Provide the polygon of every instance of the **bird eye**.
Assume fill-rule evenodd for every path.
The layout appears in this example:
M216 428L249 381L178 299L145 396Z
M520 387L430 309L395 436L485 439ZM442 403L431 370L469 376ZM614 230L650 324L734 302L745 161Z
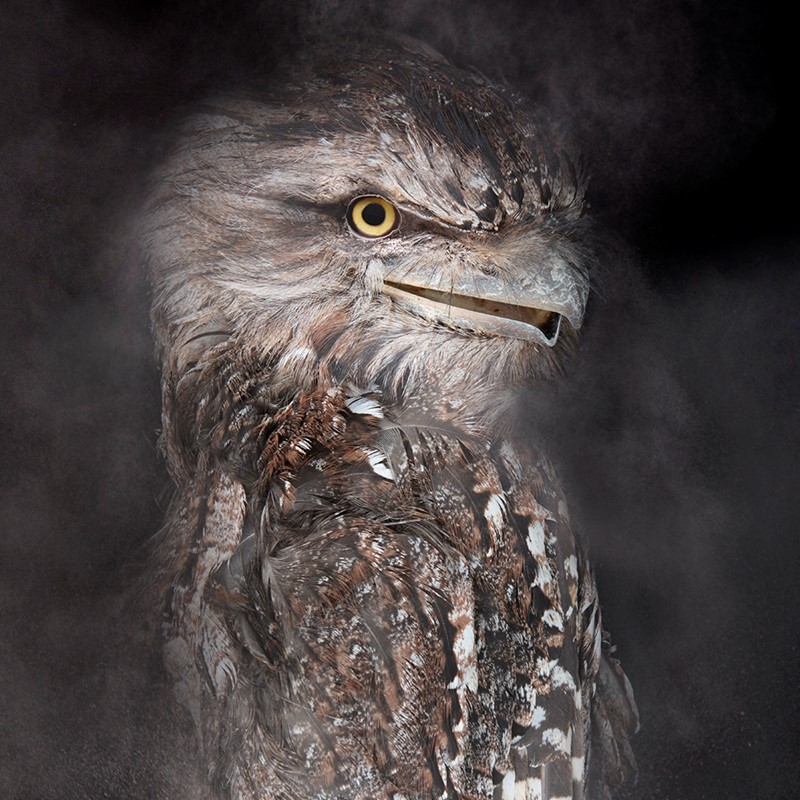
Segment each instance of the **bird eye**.
M348 208L347 217L348 224L354 232L361 236L372 238L380 238L387 235L396 228L399 219L399 215L395 206L385 199L378 196L366 196L354 199Z

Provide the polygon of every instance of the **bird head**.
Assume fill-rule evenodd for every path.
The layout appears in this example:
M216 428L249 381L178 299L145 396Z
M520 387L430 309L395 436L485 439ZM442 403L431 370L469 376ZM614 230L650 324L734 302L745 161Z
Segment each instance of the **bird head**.
M185 123L169 159L157 175L145 219L147 256L154 292L154 327L168 385L229 358L272 364L274 382L292 393L323 378L378 386L396 396L433 387L437 392L510 386L554 374L582 322L589 286L583 215L584 181L579 167L516 95L478 75L457 69L419 43L377 40L347 48L324 48L275 70L268 82L208 101Z

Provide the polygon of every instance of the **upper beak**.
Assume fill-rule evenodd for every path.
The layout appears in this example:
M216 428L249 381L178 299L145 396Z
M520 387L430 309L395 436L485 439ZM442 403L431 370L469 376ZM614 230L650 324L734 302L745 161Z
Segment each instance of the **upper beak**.
M495 275L467 274L476 270L460 270L458 275L444 275L423 264L387 271L383 276L383 292L402 304L410 307L424 316L457 326L492 334L528 340L552 346L557 342L563 316L577 329L582 324L588 293L588 283L582 273L554 252L548 258L539 258L528 268L503 269Z

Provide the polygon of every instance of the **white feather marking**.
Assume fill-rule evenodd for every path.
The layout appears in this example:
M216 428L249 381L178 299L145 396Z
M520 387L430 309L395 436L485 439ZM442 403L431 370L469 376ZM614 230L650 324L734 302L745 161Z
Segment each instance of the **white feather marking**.
M553 575L549 564L547 561L537 564L535 576L531 587L536 587L543 588L549 584L553 583Z
M542 615L542 620L549 626L561 631L563 631L564 628L562 616L555 610L551 608L546 610Z
M530 683L525 686L525 695L528 702L529 709L530 713L534 714L536 707L537 695L536 691Z
M346 404L350 411L355 414L373 416L377 418L383 418L384 414L382 406L374 399L361 396L355 397L347 397Z
M512 770L504 776L501 786L501 794L502 800L514 800L515 796L515 772Z
M538 658L535 665L537 677L544 681L548 681L550 677L552 670L558 663L557 659L550 660L545 658Z
M387 464L385 455L378 450L367 449L365 451L370 465L374 472L379 476L393 481L395 477L392 471Z
M538 706L532 710L532 716L531 727L537 730L546 719L546 712L545 708L541 706Z
M540 778L536 777L529 777L525 783L525 789L524 800L542 800L542 783Z
M296 347L285 352L281 358L281 363L286 363L294 361L304 360L308 358L316 358L316 353L313 349L306 347Z
M462 685L473 692L477 692L478 680L477 665L475 647L475 631L471 618L463 627L458 630L453 643L453 651L458 669L457 674L448 686L449 689L455 689Z
M504 513L506 509L506 500L504 496L499 494L492 494L487 502L484 515L490 528L495 531L501 530L504 522Z
M567 753L567 738L563 732L557 728L550 728L543 731L542 736L542 741L556 750L563 753Z
M545 533L544 526L541 520L539 520L528 526L527 546L529 551L536 559L545 556Z
M555 666L551 674L552 681L554 686L557 687L565 686L574 692L576 687L573 677L567 670L560 666Z
M491 187L484 177L480 175L472 174L467 181L467 185L474 189L478 190L480 192L487 192Z
M577 782L582 782L583 778L584 770L584 759L581 755L580 757L572 757L572 769L573 779Z
M564 562L564 570L566 574L576 580L578 579L577 559L575 555L570 555Z

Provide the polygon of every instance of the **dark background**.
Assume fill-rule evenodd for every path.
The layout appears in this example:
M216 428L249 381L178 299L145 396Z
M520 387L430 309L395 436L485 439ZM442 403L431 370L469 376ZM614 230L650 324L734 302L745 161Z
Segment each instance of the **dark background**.
M627 798L752 800L800 797L799 578L798 360L800 287L797 138L788 121L798 76L790 26L767 3L660 0L577 2L302 2L23 2L5 0L0 15L2 162L0 198L2 441L0 605L0 796L14 798L197 797L137 660L118 644L131 636L115 607L142 563L145 544L163 518L167 482L157 450L159 391L147 320L147 289L125 226L164 147L162 135L184 106L216 84L233 84L330 28L353 32L366 22L423 37L455 62L506 81L571 124L591 167L591 210L608 236L584 342L550 411L533 404L561 468L578 523L590 539L608 626L636 691L643 721L636 741L641 780Z

